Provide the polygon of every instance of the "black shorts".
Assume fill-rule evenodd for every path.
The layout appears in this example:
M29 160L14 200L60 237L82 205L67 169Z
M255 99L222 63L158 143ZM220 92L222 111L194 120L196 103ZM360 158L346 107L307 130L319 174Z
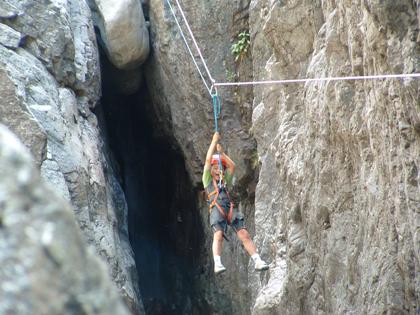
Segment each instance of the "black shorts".
M213 231L214 232L221 231L225 231L227 226L227 222L226 220L217 208L218 207L214 206L211 211L210 214L210 224ZM238 231L246 228L245 226L244 215L240 212L236 211L234 208L233 212L232 221L230 226L237 232Z

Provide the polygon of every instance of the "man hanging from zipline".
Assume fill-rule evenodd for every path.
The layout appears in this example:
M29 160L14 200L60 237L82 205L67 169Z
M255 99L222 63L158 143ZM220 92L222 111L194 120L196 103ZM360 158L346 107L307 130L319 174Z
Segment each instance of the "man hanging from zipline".
M243 214L237 211L232 202L229 195L228 189L231 185L233 176L235 169L235 164L223 150L222 146L219 144L220 136L219 132L215 132L207 152L203 174L203 184L208 196L210 216L210 224L214 233L213 238L212 248L214 260L214 272L217 274L227 271L221 261L221 257L224 233L228 224L232 227L248 253L251 257L255 264L255 270L260 271L269 269L268 264L261 259L249 234L245 227Z

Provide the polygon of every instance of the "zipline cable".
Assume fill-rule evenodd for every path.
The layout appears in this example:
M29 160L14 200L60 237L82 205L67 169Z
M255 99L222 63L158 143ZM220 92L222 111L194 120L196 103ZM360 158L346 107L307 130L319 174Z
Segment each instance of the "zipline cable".
M402 74L385 74L361 76L326 77L318 78L289 79L277 80L244 81L242 82L216 82L211 75L197 42L195 38L180 4L178 0L175 0L182 17L201 60L209 78L212 84L210 89L197 63L190 47L188 43L178 20L170 2L170 0L166 0L186 46L200 76L206 88L213 100L213 107L215 122L215 132L218 132L218 118L220 117L221 107L220 100L217 93L217 87L241 86L252 85L264 85L285 84L298 83L319 82L342 81L369 80L397 79L412 78L420 78L420 73ZM219 167L222 171L222 163L220 153L219 154ZM213 89L215 92L213 95Z
M181 35L182 38L193 61L198 72L206 88L210 95L211 97L212 95L211 90L208 85L197 63L190 47L187 41L183 31L180 25L172 6L169 0L166 0L169 6L171 12L180 31Z
M412 73L410 74L390 74L378 75L356 76L333 77L311 78L295 79L273 80L252 81L240 82L216 82L213 84L215 87L236 86L254 85L275 84L303 83L312 82L338 81L361 80L387 79L404 78L416 78L420 77L420 73Z
M220 87L256 85L269 85L280 84L303 83L314 82L337 81L371 80L407 78L420 78L420 73L402 74L382 74L378 75L356 76L331 77L313 78L292 79L274 80L247 81L239 82L216 82L211 75L206 63L201 53L201 51L195 38L180 4L178 0L175 0L194 44L206 71L212 83L210 89L197 63L180 25L175 13L169 0L166 0L170 8L180 32L198 72L204 83L211 97L213 97L213 88Z
M178 0L175 0L182 16L185 23L193 41L196 48L198 52L203 64L210 79L213 84L215 81L211 75L206 63L203 57L200 49L196 41L192 31L187 20L180 4Z
M215 132L218 132L218 119L220 118L221 106L217 91L217 87L244 86L250 85L254 86L259 85L290 84L294 84L314 82L346 81L365 80L403 79L408 78L420 78L420 73L402 74L385 74L361 76L326 77L316 78L289 79L277 80L244 81L242 82L216 82L213 78L202 55L201 51L190 27L183 10L178 0L175 0L184 22L186 26L208 76L212 83L210 88L206 81L206 80L197 63L179 22L174 10L169 0L166 0L181 34L183 40L198 72L207 90L212 98L215 123ZM219 167L222 171L222 165L220 153L219 154Z

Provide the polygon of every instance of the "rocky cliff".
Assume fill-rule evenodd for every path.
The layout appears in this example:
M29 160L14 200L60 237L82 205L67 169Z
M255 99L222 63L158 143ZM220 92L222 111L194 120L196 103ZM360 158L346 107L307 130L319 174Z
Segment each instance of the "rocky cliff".
M420 142L419 79L407 79L309 82L304 84L266 85L218 88L222 103L220 123L223 144L237 164L234 195L239 208L247 216L247 225L263 257L270 263L270 271L256 274L247 256L231 231L222 258L229 272L217 278L212 274L211 231L207 222L207 208L201 193L201 169L214 126L211 100L183 42L167 1L121 1L119 7L106 0L5 1L0 3L0 119L29 147L44 178L71 204L84 238L109 265L111 275L132 312L141 313L160 314L416 314L420 309L420 208L418 175ZM419 2L410 0L390 1L368 0L300 0L268 1L264 0L202 1L183 0L181 4L213 77L219 82L305 78L420 72ZM240 33L250 34L250 44L237 61L231 53ZM181 20L175 1L170 2Z
M419 263L419 231L420 224L418 192L419 112L419 81L410 79L345 82L323 82L254 89L253 125L261 166L255 204L256 240L272 258L271 275L263 285L254 287L254 314L266 314L270 312L324 314L365 313L414 314L420 310ZM250 8L253 49L253 64L255 79L318 77L419 72L419 9L413 1L287 1L283 2L253 1Z
M45 184L33 162L32 157L15 136L1 124L0 126L0 205L0 229L1 249L0 260L2 267L0 273L1 284L0 289L1 304L0 305L0 314L129 314L110 280L104 264L96 257L91 249L87 249L75 220L73 213L68 204Z
M101 95L101 83L99 59L91 12L85 1L53 1L41 2L29 1L0 1L0 8L0 88L2 96L0 102L0 121L8 126L30 148L43 177L68 201L72 204L76 220L87 242L93 245L109 266L109 273L117 284L130 307L139 312L142 308L139 298L136 269L131 248L128 241L127 220L127 208L123 193L112 168L111 160L105 148L103 137L98 127L98 120L92 111L98 103Z
M320 82L295 85L256 86L241 99L239 90L218 89L224 102L222 121L223 139L231 154L240 163L239 184L246 185L247 174L252 174L252 150L251 131L257 143L260 168L255 197L255 239L262 253L271 263L271 270L262 276L249 271L249 278L227 275L232 304L242 306L236 312L245 312L248 306L253 314L416 313L419 309L419 207L418 198L419 102L418 79L395 80ZM260 80L419 72L419 3L411 1L302 1L238 1L207 3L184 1L183 6L213 75L218 81L255 79ZM200 172L198 159L204 155L211 129L211 105L186 51L168 7L157 1L150 4L153 48L152 69L147 75L152 94L158 90L155 101L172 119L173 132L183 148L193 177ZM252 51L236 66L229 51L239 31L250 30ZM237 275L247 271L243 260L239 262L237 253L227 258L230 271ZM241 192L242 202L253 204L252 188ZM251 125L247 115L249 103L253 105ZM252 299L240 300L238 293L247 295L249 289ZM192 134L185 142L184 125ZM234 71L238 77L226 76L226 70ZM252 59L251 70L245 63ZM203 89L197 93L196 86Z

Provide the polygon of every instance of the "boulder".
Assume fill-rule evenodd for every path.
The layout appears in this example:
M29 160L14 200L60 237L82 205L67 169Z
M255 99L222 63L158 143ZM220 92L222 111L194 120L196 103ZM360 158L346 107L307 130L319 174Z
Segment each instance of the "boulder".
M94 16L95 25L99 28L101 39L105 50L109 59L117 68L126 70L135 68L142 64L146 59L149 53L149 35L141 4L139 0L124 0L120 1L104 0L90 0L90 2Z

